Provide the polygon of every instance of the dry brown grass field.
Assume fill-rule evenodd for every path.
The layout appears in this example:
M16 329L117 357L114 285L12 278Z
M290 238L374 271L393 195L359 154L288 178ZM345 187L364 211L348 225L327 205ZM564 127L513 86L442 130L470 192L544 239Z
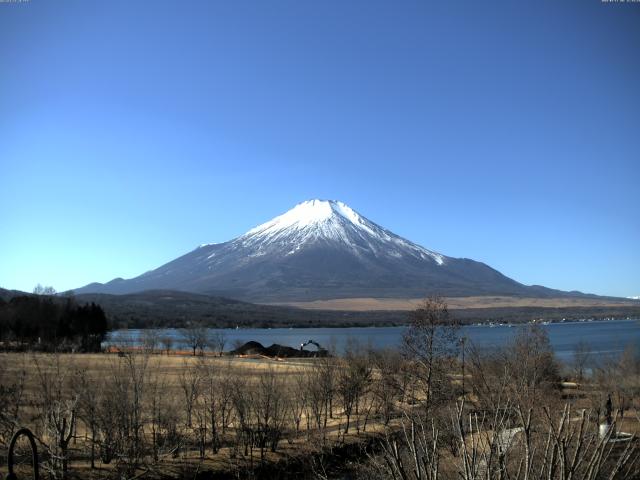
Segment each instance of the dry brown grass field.
M487 308L520 307L543 307L550 308L573 307L598 307L629 306L638 305L637 301L621 299L617 300L589 298L537 298L498 296L474 296L472 297L449 297L444 299L447 303L450 309ZM345 298L302 302L290 302L281 304L306 309L355 311L408 311L414 309L424 300L420 298L406 299L382 298Z
M533 326L508 347L495 353L467 352L465 371L457 356L431 355L428 325L422 325L405 347L415 348L411 362L396 352L353 351L340 358L285 359L245 358L145 350L82 354L0 353L0 392L3 409L0 416L0 472L5 472L6 446L11 432L21 425L32 429L38 441L44 478L212 478L213 472L224 478L340 478L343 466L349 465L351 478L394 478L420 457L420 478L488 480L501 471L509 471L513 479L565 478L548 470L550 464L562 468L557 452L579 452L576 477L594 480L605 477L618 480L640 473L640 445L636 439L614 448L598 440L598 427L611 412L618 432L640 435L640 367L632 350L614 362L602 366L589 378L582 377L582 365L557 366L543 331ZM523 477L518 462L527 457L540 474ZM590 457L603 455L599 471L588 472ZM632 463L615 473L616 461L627 456ZM470 461L478 461L474 475L466 471ZM355 464L344 459L355 454Z
M0 384L8 385L23 378L19 412L20 426L28 426L42 442L48 444L56 442L42 426L42 416L50 400L43 393L43 388L60 388L55 401L72 402L79 411L82 393L78 388L88 388L96 407L103 400L123 393L113 391L114 386L133 369L138 369L131 376L140 375L140 391L145 418L140 422L149 457L152 431L163 427L153 424L153 402L162 402L161 409L174 416L174 425L180 432L179 447L169 446L153 462L143 459L136 468L138 473L147 471L152 476L189 477L196 470L232 472L241 469L251 469L263 463L273 464L286 459L306 458L326 445L357 443L366 439L367 435L380 431L381 425L372 415L372 401L361 401L360 405L367 408L367 413L351 414L349 434L344 432L345 417L336 398L332 403L330 412L314 412L310 406L300 408L297 428L290 401L299 397L313 375L318 373L320 360L328 367L334 360L306 359L281 359L224 357L158 353L150 354L137 351L121 355L114 353L82 354L0 353L1 376ZM207 392L208 388L231 390L241 388L249 392L246 401L257 402L267 394L284 404L280 411L254 412L249 415L267 414L279 418L283 432L276 451L265 448L262 455L253 444L248 452L238 445L239 415L230 412L223 432L219 432L219 447L215 455L211 450L209 437L205 438L204 455L200 453L199 437L201 428L211 429L209 406L205 397L208 393L229 395L229 402L233 402L231 391ZM118 462L112 460L105 464L96 453L95 468L90 468L89 454L91 434L87 419L78 415L69 452L70 475L82 478L102 478L120 475ZM278 392L271 391L263 380L268 377ZM208 374L214 375L219 383L210 386ZM135 380L127 379L129 389L135 389ZM193 400L190 414L185 404ZM337 375L337 367L331 367L331 375ZM189 389L193 389L194 399L189 400ZM320 415L320 428L315 415ZM2 458L6 458L6 451L1 451Z

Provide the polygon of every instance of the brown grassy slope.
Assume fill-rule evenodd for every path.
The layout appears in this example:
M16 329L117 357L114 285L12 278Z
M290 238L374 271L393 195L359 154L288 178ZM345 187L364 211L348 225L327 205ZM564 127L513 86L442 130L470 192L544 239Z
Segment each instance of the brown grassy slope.
M612 299L607 297L595 298L539 298L496 296L474 296L472 297L450 297L444 298L450 309L491 308L520 307L564 308L573 307L601 307L624 306L639 306L640 302L632 300L620 299ZM379 298L348 298L342 299L319 300L306 302L291 302L279 304L312 310L370 311L393 311L412 310L423 300L419 298L403 299Z

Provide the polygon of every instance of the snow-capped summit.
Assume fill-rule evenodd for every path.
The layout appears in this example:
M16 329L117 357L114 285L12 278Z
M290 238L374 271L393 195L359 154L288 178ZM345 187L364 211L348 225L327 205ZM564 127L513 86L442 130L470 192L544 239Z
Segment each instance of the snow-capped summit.
M408 255L425 259L430 258L441 266L445 260L444 256L407 241L367 219L342 202L333 200L310 200L301 203L285 213L250 230L238 239L246 247L253 246L259 250L263 250L274 247L281 248L286 255L295 254L305 248L319 242L332 243L351 249L355 255L369 254L376 256L388 255L397 258Z
M341 215L356 223L360 216L344 203L333 200L321 200L315 199L301 202L285 213L267 222L256 227L247 233L250 234L259 232L270 229L301 228L307 227L311 225L321 223L331 219L335 215Z
M192 251L158 268L132 279L102 284L91 284L75 291L79 293L130 293L153 289L176 290L219 295L257 302L269 302L361 297L412 298L432 294L455 296L476 295L531 295L533 287L526 287L484 264L472 260L449 257L420 246L395 234L366 218L344 203L332 200L309 200L296 205L290 210L230 241L217 244L204 244Z

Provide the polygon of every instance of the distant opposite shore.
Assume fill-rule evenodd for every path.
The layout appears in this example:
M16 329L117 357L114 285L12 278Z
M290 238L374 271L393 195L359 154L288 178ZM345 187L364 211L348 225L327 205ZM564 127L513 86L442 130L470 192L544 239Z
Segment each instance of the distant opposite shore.
M108 294L80 294L71 296L79 304L97 304L104 310L111 330L131 328L180 328L196 323L209 328L303 328L400 326L409 324L409 312L417 307L421 299L371 298L348 298L274 304L261 304L245 302L230 298L167 290L155 290L129 294L118 295ZM556 322L589 319L594 320L640 318L640 300L609 297L539 298L496 296L476 296L472 297L444 297L452 317L463 324L492 323L506 323L515 324L536 321ZM29 293L0 289L0 306L16 297L34 295ZM66 294L58 294L54 298L64 302Z
M467 297L446 297L444 298L450 310L490 308L513 308L530 307L547 308L627 307L640 306L640 300L611 297L551 297L547 298L510 296L469 296ZM391 311L414 310L424 298L364 298L345 298L299 302L287 302L273 303L273 305L286 305L305 309L355 311Z

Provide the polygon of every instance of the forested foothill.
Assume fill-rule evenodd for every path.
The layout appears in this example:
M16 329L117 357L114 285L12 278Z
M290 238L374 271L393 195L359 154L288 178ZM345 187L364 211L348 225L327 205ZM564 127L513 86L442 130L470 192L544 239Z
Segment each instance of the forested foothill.
M102 342L108 330L108 322L102 307L94 303L80 304L71 296L63 297L36 294L14 296L7 301L0 298L0 350L20 350L94 352L100 351Z
M407 326L408 311L361 311L315 310L276 305L254 304L227 298L172 291L147 291L128 295L86 294L78 295L78 299L84 302L94 302L102 306L114 328L183 328L194 322L212 328L248 328L309 327L314 328L384 326ZM560 307L556 308L534 307L501 307L456 309L450 311L451 317L462 323L468 324L482 322L526 323L533 320L556 321L566 320L640 317L640 304L635 306L583 307Z
M383 326L404 326L408 323L406 310L359 311L315 310L278 305L254 304L228 298L177 291L156 290L123 295L95 294L84 294L73 296L78 304L89 304L94 303L103 309L112 329L183 328L195 323L211 328L249 328L308 327L317 328ZM534 320L553 321L588 319L640 318L640 304L624 306L558 307L495 307L450 309L451 317L464 324L498 322L517 324L530 322ZM30 295L23 292L0 289L0 301L8 302L12 297Z

